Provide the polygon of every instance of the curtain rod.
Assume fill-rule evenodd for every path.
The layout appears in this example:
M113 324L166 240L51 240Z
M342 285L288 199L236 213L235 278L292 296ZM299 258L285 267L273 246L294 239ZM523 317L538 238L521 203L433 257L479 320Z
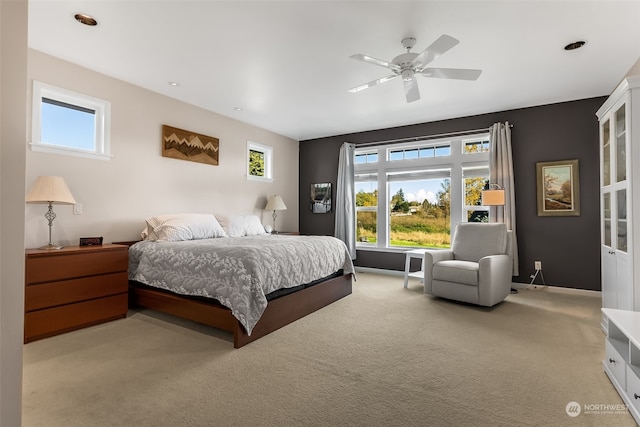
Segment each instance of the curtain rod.
M461 136L465 135L478 133L483 132L490 132L491 127L487 128L484 128L462 131L451 132L438 134L427 135L415 137L406 138L365 143L359 144L355 143L355 148L374 146L403 143L410 142L414 142L426 140L443 138L453 136ZM509 124L509 128L513 128L513 124Z

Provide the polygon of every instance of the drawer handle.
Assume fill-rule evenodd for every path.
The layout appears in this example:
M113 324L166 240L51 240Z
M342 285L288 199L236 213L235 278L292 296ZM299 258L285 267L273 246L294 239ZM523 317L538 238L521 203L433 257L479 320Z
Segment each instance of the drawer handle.
M636 393L634 393L634 398L636 399L640 399L640 395L639 395Z
M610 358L609 359L609 363L615 364L616 362L614 359Z

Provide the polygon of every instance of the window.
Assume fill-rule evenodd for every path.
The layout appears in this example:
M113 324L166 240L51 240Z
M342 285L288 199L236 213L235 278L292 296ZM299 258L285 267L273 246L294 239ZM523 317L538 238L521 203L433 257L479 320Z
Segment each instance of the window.
M366 245L377 244L377 219L378 201L377 178L377 174L361 174L355 176L356 208L356 241Z
M489 151L489 138L487 134L485 137L472 139L464 139L464 153L480 153Z
M262 180L272 182L273 178L272 172L273 168L272 164L273 160L273 148L253 142L247 141L247 179Z
M406 149L399 149L389 150L389 160L393 161L432 157L449 156L450 154L450 146L448 143L443 145L414 147Z
M377 152L373 152L369 153L364 153L356 154L355 157L355 164L370 163L376 163L378 160L378 156Z
M382 145L373 150L369 147L355 150L356 212L357 221L356 238L358 247L395 248L418 247L450 247L450 232L452 224L467 221L488 221L489 209L481 205L481 190L485 187L488 177L488 136L484 134L443 140L420 141L404 144ZM375 155L376 162L365 161Z
M463 169L464 191L464 204L463 209L465 214L463 215L466 222L489 222L489 206L482 206L482 190L488 187L489 179L489 169L484 168L473 168Z
M108 160L110 159L110 103L100 99L48 85L34 80L33 89L32 126L32 135L31 150Z
M450 168L440 169L416 170L387 173L389 208L389 247L449 247L450 199Z

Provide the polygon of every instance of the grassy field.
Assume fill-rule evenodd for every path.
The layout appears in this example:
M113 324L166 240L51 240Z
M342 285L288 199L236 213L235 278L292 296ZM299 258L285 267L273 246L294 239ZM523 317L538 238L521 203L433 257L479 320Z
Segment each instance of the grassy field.
M449 218L442 218L424 217L420 215L392 215L390 227L391 228L390 241L390 246L417 247L425 247L446 248L450 247L450 235ZM375 213L371 212L360 212L358 215L358 224L357 237L358 241L366 241L370 243L377 243Z

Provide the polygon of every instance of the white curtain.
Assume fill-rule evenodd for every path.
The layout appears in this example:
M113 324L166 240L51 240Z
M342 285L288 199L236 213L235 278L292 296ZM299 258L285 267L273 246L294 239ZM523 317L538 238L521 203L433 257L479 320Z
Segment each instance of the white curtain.
M505 189L505 206L494 206L490 207L490 216L493 222L502 222L507 225L507 229L512 231L512 245L513 273L514 277L519 275L518 255L518 250L516 230L515 193L513 170L512 150L511 139L511 129L509 123L496 123L490 127L490 159L489 163L490 177L490 184L496 184Z
M335 236L345 242L352 259L356 259L355 224L355 202L354 197L355 193L354 178L354 144L344 142L340 150L337 180L335 220Z

